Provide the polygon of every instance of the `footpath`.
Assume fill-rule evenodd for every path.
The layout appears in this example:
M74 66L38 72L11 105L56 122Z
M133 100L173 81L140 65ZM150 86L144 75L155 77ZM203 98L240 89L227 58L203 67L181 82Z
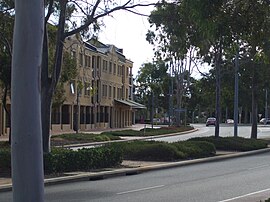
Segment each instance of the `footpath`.
M110 168L97 170L89 172L74 172L64 173L63 175L55 177L56 176L45 176L44 182L45 186L53 185L57 184L74 182L81 181L85 181L101 179L105 179L111 177L130 175L156 170L184 166L201 163L215 161L223 160L231 158L236 158L245 156L258 154L261 153L270 152L270 146L269 148L252 151L244 152L233 152L217 151L216 156L205 158L201 158L192 160L188 160L175 162L160 162L138 161L130 161L124 160L119 168ZM0 193L12 190L12 182L11 178L4 177L0 177ZM131 129L140 129L145 126L142 124L138 124ZM4 141L8 139L7 137L0 136L0 141ZM256 198L256 201L263 201L267 198ZM163 136L179 135L180 133L175 134L169 134ZM102 131L95 131L95 133L99 133ZM194 131L188 131L193 133ZM152 139L156 137L151 137Z

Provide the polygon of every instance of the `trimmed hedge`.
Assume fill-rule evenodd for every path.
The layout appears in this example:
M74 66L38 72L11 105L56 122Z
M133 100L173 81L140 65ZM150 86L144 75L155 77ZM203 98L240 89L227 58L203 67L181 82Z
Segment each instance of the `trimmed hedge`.
M139 131L134 130L130 129L126 130L104 132L100 133L104 135L123 136L152 136L166 134L181 132L182 132L194 129L190 126L183 126L181 127L170 127L152 128L148 128L142 129Z
M122 148L123 146L124 154L124 159L135 160L141 160L162 161L169 161L177 159L181 159L185 158L183 153L178 151L177 148L167 143L162 142L146 141L135 141L133 142L125 143L121 143Z
M56 173L76 171L80 170L81 171L88 171L92 169L111 167L117 166L121 164L123 155L122 151L119 147L112 145L108 145L100 147L88 149L85 148L75 151L67 149L55 149L50 153L44 155L44 172L47 174L52 173Z
M81 133L75 134L77 133L74 133L70 134L66 134L56 135L52 136L51 142L53 146L60 146L69 144L73 144L89 142L99 142L115 140L120 140L120 138L119 137L108 134L91 134Z
M124 159L135 160L141 160L164 161L172 161L179 160L196 158L209 156L213 156L215 153L215 146L208 142L199 141L189 142L184 142L168 143L164 142L146 141L133 141L135 142L124 143L120 143L124 151Z
M239 137L217 137L211 136L209 137L198 137L190 139L189 141L206 141L214 144L217 150L234 151L248 151L260 149L267 148L268 143L264 140L254 139L250 139Z
M216 152L216 150L215 145L209 142L203 141L180 141L178 142L172 143L172 144L185 154L185 158L189 159L196 158L214 156Z
M4 149L0 149L0 172L11 172L11 154L10 149L6 149L6 148Z
M104 146L95 148L87 149L86 148L75 151L69 149L59 148L53 148L51 153L44 154L44 173L47 174L67 172L78 171L88 171L94 169L102 168L113 167L120 165L122 161L123 157L122 149L112 144ZM11 156L10 149L0 149L0 171L7 172L11 172Z

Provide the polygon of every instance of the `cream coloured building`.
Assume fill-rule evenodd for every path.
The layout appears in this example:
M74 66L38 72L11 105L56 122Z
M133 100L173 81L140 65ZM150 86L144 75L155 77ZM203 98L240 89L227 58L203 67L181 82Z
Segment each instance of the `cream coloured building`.
M138 109L146 108L144 106L133 101L133 83L132 72L133 62L127 59L124 55L122 50L113 45L106 45L94 39L84 43L78 35L76 36L68 37L65 42L65 49L76 59L78 72L78 77L74 80L65 85L65 95L66 99L63 105L52 109L52 119L51 128L52 132L72 132L77 129L81 131L89 131L97 129L114 128L121 128L131 126L135 121L135 114ZM0 135L8 133L9 127L9 122L1 104L0 106Z

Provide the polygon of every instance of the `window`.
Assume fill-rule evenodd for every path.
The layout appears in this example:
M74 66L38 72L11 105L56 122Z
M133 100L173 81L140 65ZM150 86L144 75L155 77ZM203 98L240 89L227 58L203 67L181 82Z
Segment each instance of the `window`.
M109 86L109 98L111 98L112 94L112 86Z
M76 60L76 52L77 51L73 50L71 52L71 57Z
M109 62L109 73L112 73L112 62Z
M75 94L75 83L76 82L72 81L70 83L70 90L71 94Z
M66 105L63 105L62 108L62 124L69 124L70 122L70 111L69 113L70 106Z
M105 60L103 60L103 71L107 72L107 68L108 62Z
M103 84L102 87L102 95L103 97L107 97L107 85Z
M85 55L85 67L91 67L91 57L87 55Z
M85 83L85 94L86 96L90 96L90 89L91 91L90 83Z
M118 65L117 71L117 75L121 75L120 72L120 66Z
M96 65L96 57L94 56L92 56L92 69L95 69Z
M79 53L79 63L82 67L83 65L83 54L81 53Z
M54 124L60 124L60 108L58 107L54 107L52 108L51 117L51 123Z
M116 64L114 64L113 70L113 74L116 74Z

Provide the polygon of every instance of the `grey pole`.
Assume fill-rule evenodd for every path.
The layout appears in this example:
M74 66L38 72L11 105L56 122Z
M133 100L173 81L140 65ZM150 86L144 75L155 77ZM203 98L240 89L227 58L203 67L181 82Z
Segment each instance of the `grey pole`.
M265 126L267 123L268 115L268 111L267 102L268 97L267 93L268 95L268 91L266 88L265 93L265 124L264 122Z
M238 75L239 69L239 50L237 47L237 50L235 58L235 85L234 102L234 137L237 137L238 135L238 79L239 73Z
M43 161L42 138L41 111L41 79L42 49L44 29L44 2L40 0L28 0L24 1L16 0L15 3L16 7L15 24L14 28L12 66L11 93L11 116L12 138L11 144L12 176L12 180L13 202L44 202L44 184Z

